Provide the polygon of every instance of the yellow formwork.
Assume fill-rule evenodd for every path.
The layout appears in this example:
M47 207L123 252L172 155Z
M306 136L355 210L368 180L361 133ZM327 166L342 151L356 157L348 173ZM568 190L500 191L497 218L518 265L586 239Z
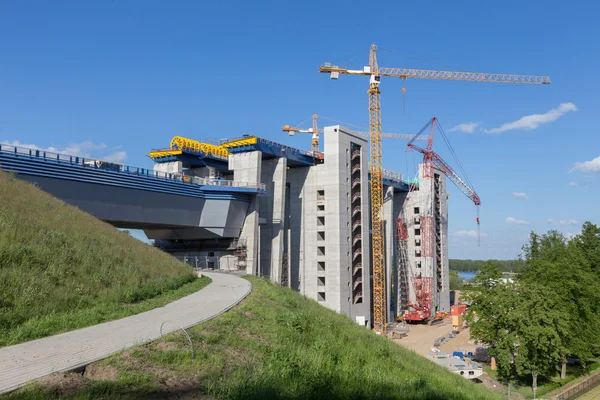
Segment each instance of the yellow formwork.
M229 154L228 148L257 144L257 137L253 136L237 139L217 145L200 142L192 139L176 136L171 140L169 149L153 151L149 153L151 158L158 158L168 156L173 156L180 155L184 152L182 150L188 149L194 151L200 151L208 155L211 155L223 158L227 158Z
M167 149L165 150L161 150L153 151L149 153L150 158L157 158L169 156L179 155L183 154L181 150L171 149Z
M171 149L177 148L178 149L190 149L196 151L201 151L208 155L219 156L224 158L228 157L229 153L225 147L221 146L213 145L208 143L204 143L194 140L178 136L174 136L170 144Z
M236 139L228 142L222 143L221 146L225 148L230 148L243 146L248 145L255 145L257 142L257 137L255 136L248 136L250 137L245 137L240 139Z

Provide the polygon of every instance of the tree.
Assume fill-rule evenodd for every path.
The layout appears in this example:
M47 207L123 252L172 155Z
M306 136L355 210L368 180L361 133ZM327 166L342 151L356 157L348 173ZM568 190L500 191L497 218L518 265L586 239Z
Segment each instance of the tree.
M515 352L515 346L517 339L515 335L515 320L513 313L517 306L515 285L510 282L503 282L501 273L491 261L481 266L475 278L471 280L470 284L465 290L465 299L471 304L464 316L469 325L471 337L489 346L489 353L498 360L498 374L500 379L506 382L512 381L515 376L515 370L512 362Z
M515 341L514 365L516 374L522 375L528 371L532 377L532 389L536 398L538 376L552 376L556 367L566 352L564 340L569 328L568 323L568 315L560 305L560 297L550 289L538 284L526 282L520 282L516 284L518 294L515 307L509 318L509 325L512 331L512 337Z
M450 271L449 278L449 282L450 290L463 290L463 289L465 285L463 279L460 277L458 272L454 271Z
M582 225L582 230L580 234L575 236L572 241L583 253L589 263L592 270L600 277L600 228L594 224L585 221Z
M600 307L599 281L593 272L588 257L590 247L581 244L588 243L589 239L583 240L577 238L568 242L560 232L550 230L547 234L541 235L532 234L530 243L524 247L527 262L527 266L519 276L520 282L540 285L548 289L551 294L556 297L555 306L564 314L564 321L570 329L560 331L563 353L561 357L561 379L566 378L566 360L568 355L575 355L584 361L592 357L595 348L600 340L600 321L598 314Z

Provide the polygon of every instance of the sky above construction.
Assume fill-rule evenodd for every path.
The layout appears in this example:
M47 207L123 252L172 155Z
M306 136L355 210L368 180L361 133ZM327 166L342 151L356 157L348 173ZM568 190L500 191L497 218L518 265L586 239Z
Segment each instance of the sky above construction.
M89 1L0 1L0 142L30 145L147 167L153 165L147 156L150 149L168 147L171 137L178 135L194 138L230 138L249 133L309 150L310 135L286 136L280 126L298 124L315 113L368 129L367 77L341 76L337 82L317 70L323 61L358 70L367 64L370 43L379 45L379 66L551 76L551 85L528 85L382 78L381 88L383 132L416 133L432 116L437 116L481 200L481 246L477 247L475 206L449 182L450 258L515 258L531 230L542 232L555 228L568 235L579 233L582 221L600 222L600 139L594 122L600 105L597 93L600 27L596 19L600 6L594 2L510 1L501 3L449 2L303 2ZM413 177L420 154L406 152L406 142L390 139L384 143L383 166ZM457 166L441 137L437 136L433 147L453 166ZM322 118L321 126L333 124Z

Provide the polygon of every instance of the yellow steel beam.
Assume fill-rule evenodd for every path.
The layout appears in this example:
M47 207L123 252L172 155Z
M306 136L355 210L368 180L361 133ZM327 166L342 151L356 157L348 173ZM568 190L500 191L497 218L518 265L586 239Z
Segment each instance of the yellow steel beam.
M236 147L248 145L253 145L257 143L257 137L255 136L249 136L251 137L246 137L239 139L237 139L227 142L221 144L221 147L227 148L231 148Z
M182 154L182 151L177 149L167 149L165 150L159 150L150 152L150 158L158 158L167 156L171 156L178 155Z

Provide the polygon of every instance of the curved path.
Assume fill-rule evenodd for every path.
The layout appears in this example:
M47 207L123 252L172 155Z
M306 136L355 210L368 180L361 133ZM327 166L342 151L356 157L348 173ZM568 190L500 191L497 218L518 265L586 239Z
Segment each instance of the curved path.
M85 328L0 349L0 393L14 390L33 380L41 378L52 373L71 370L81 367L133 346L159 339L161 325L167 320L162 329L166 333L192 326L215 317L235 306L251 292L251 282L234 275L202 272L212 279L211 283L197 292L156 309L121 319Z

